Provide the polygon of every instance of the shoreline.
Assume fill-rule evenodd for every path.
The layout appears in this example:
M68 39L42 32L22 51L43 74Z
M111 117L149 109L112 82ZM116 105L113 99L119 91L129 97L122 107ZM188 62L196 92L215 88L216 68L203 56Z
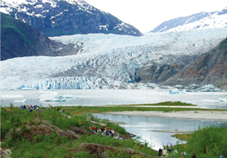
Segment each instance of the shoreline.
M187 119L208 120L223 121L227 121L227 111L203 111L199 110L201 111L184 111L170 112L152 111L132 111L114 112L106 112L105 114L123 115L132 116L139 116L156 117L164 117L182 119Z

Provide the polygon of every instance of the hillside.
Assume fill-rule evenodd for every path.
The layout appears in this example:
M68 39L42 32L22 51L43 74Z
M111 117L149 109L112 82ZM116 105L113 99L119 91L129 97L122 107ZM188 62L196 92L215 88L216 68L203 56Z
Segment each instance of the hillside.
M47 55L52 56L75 54L79 51L80 47L71 44L65 45L59 42L56 42L51 40L45 35L39 31L35 28L31 27L31 26L20 21L14 19L8 15L1 13L1 60L5 60L11 58L17 57Z
M171 32L180 31L197 30L201 29L218 28L226 28L227 26L227 7L225 7L225 8L219 11L209 12L202 12L195 14L190 15L188 16L171 19L162 23L158 26L149 32L152 32L150 33L163 32Z
M212 84L217 87L224 89L228 88L227 87L227 38L221 42L217 47L206 53L200 56L182 69L175 75L170 78L166 81L161 84L170 85L182 85L199 84L201 85Z
M101 33L109 34L107 33L130 35L138 36L142 35L139 30L132 26L128 24L123 22L114 16L108 13L102 11L96 8L82 0L27 0L23 0L19 2L15 1L11 2L7 2L7 0L3 0L1 4L0 10L12 16L13 18L18 19L36 28L48 36L72 35L75 34Z

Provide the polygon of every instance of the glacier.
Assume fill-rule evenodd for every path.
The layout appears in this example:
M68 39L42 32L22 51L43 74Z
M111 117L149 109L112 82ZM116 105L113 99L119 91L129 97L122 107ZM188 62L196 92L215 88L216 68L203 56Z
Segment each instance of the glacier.
M192 30L188 31L148 34L139 37L126 35L101 34L74 35L55 37L50 37L50 39L62 42L62 43L67 44L71 43L76 45L80 44L83 46L83 50L78 55L60 56L56 57L42 56L20 57L6 60L0 62L0 71L1 75L0 80L0 89L24 89L28 88L37 89L129 89L156 88L156 85L151 83L136 83L135 76L136 70L145 66L157 64L180 64L185 65L193 60L193 56L197 56L206 52L217 46L219 42L226 38L227 34L227 28L213 28L215 29Z

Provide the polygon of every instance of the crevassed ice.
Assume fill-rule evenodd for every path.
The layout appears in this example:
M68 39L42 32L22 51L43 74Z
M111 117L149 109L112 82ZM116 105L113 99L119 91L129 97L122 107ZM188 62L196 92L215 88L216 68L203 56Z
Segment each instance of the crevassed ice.
M74 88L81 89L104 88L139 88L143 85L138 84L134 86L134 79L135 71L139 68L153 64L187 64L185 60L194 55L198 55L206 52L218 45L218 43L226 37L227 32L226 28L221 28L217 29L210 29L190 31L149 34L139 37L130 36L126 35L102 34L74 35L69 36L53 37L51 39L62 42L66 44L70 43L83 45L83 50L80 54L76 55L56 57L38 56L40 57L25 57L17 58L1 61L1 66L0 71L1 75L0 82L1 89L17 89L26 88L49 89Z

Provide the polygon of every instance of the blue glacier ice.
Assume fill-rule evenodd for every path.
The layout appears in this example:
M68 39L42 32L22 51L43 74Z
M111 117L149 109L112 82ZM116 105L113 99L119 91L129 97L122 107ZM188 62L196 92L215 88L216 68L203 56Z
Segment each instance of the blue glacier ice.
M42 56L20 57L6 60L0 62L0 88L4 89L86 89L139 89L145 87L150 88L154 88L154 86L148 86L147 84L135 83L135 72L142 67L159 64L180 64L184 65L189 64L185 61L193 56L202 54L212 49L222 40L227 37L227 28L218 28L216 29L192 30L193 31L174 32L150 34L138 37L124 35L102 34L73 35L69 36L51 37L51 39L67 44L70 43L75 44L83 44L83 51L76 55L51 57L47 56Z

